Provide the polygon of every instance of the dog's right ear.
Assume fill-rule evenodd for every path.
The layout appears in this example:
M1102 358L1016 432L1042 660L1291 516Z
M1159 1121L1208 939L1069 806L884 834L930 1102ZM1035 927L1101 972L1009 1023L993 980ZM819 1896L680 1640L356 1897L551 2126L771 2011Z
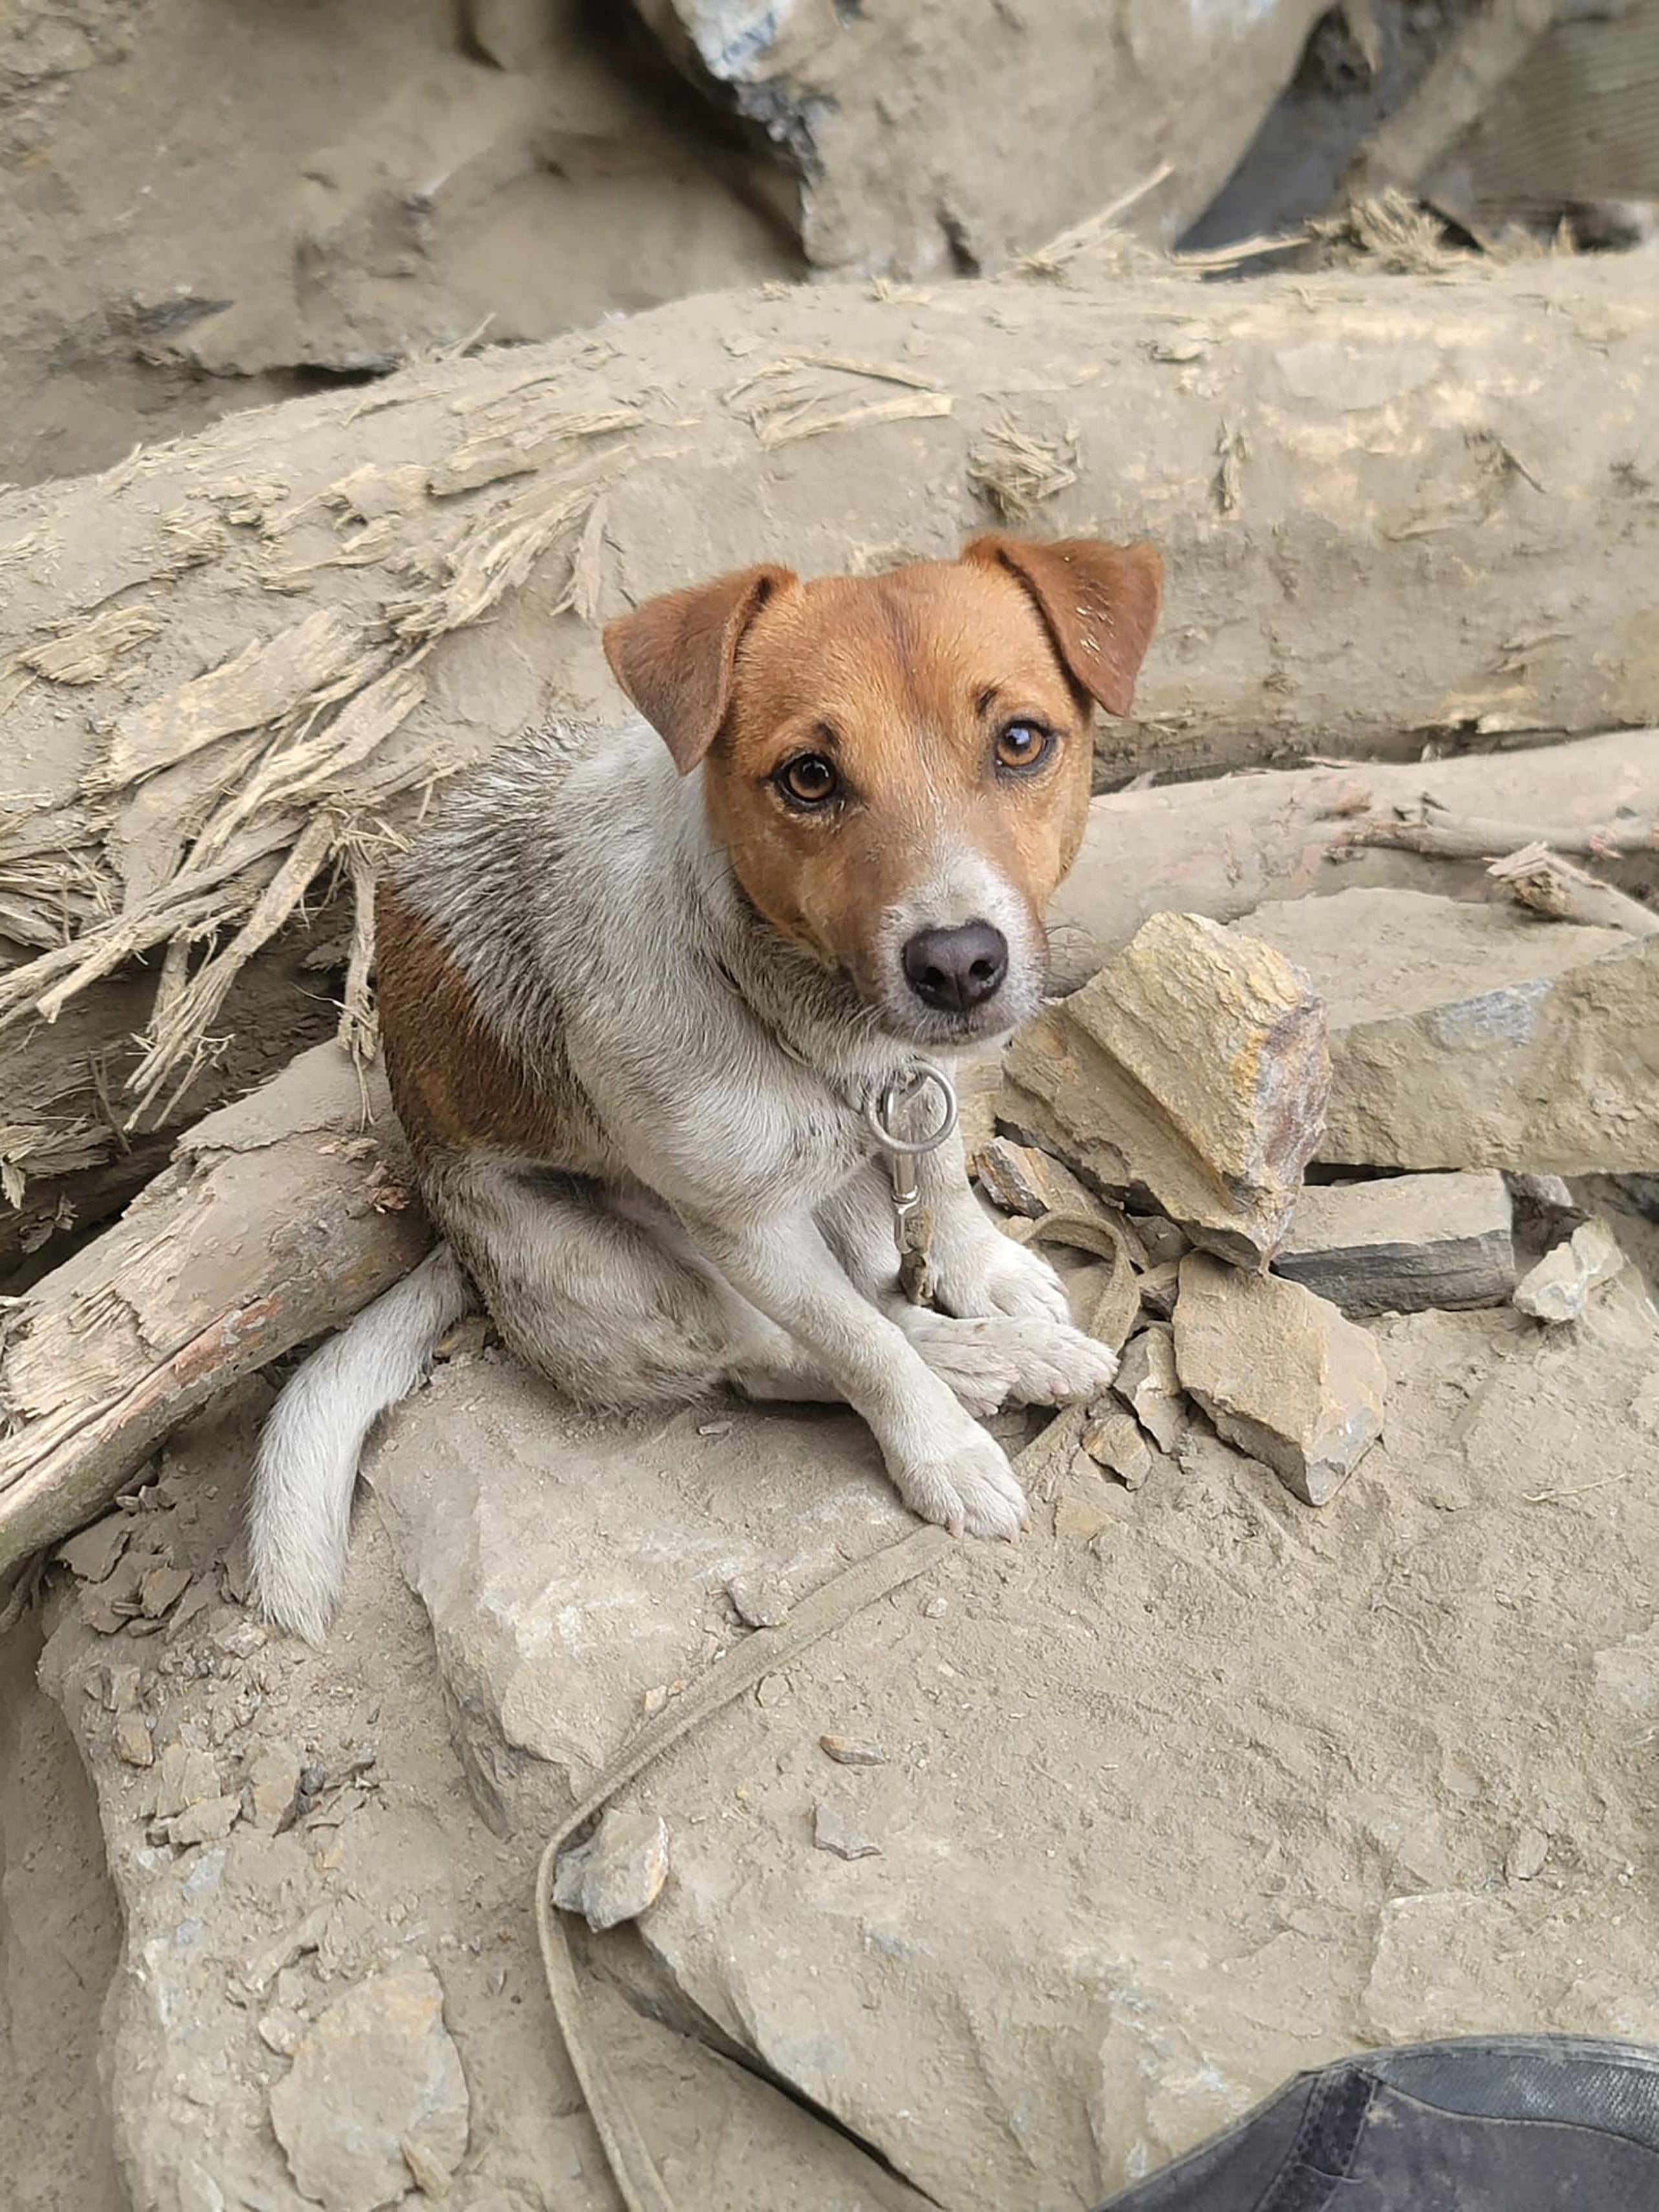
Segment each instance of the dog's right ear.
M797 583L793 571L765 563L726 574L704 585L662 595L607 624L603 633L603 649L623 692L662 738L682 775L703 760L719 732L729 706L738 650L744 634L770 596Z

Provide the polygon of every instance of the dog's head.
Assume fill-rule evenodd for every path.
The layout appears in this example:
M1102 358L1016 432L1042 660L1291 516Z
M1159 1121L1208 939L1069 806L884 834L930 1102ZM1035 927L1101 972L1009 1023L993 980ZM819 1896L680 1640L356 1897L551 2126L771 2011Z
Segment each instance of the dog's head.
M1094 707L1123 716L1159 613L1163 565L1154 548L1079 540L1043 545L996 534L975 540L956 562L915 563L874 578L803 581L783 568L759 566L653 600L605 629L605 653L622 689L662 737L682 774L702 769L710 821L753 905L788 942L848 976L890 1035L910 1043L946 1045L1005 1033L1036 1011L1047 975L1043 908L1075 857L1087 817Z

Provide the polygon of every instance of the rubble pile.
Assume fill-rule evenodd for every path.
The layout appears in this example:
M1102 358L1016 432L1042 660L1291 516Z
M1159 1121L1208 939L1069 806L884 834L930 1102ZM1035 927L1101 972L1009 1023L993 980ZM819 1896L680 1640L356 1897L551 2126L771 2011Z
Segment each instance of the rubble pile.
M1141 1308L1113 1393L1080 1430L1081 1455L1134 1491L1175 1453L1196 1422L1269 1468L1307 1505L1326 1504L1384 1432L1385 1364L1366 1325L1380 1316L1504 1306L1553 1326L1576 1322L1627 1258L1608 1223L1579 1212L1562 1175L1613 1174L1659 1157L1659 946L1654 939L1407 889L1358 887L1324 898L1265 903L1231 927L1176 911L1153 915L1118 955L1024 1031L1008 1049L994 1115L1000 1133L972 1164L981 1192L1008 1214L1074 1206L1079 1184L1127 1233L1139 1262ZM1518 1244L1513 1187L1532 1206L1547 1180L1557 1237L1534 1253Z

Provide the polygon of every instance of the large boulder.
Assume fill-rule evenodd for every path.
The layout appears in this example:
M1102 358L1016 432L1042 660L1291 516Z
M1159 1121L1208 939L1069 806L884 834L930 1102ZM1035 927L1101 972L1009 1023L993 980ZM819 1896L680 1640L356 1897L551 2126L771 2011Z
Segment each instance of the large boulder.
M681 66L772 139L799 183L800 235L810 262L827 270L921 276L988 271L1114 202L1138 194L1129 223L1146 238L1169 245L1208 206L1291 75L1323 0L1211 0L1180 8L1156 0L797 0L780 6L748 0L635 0Z

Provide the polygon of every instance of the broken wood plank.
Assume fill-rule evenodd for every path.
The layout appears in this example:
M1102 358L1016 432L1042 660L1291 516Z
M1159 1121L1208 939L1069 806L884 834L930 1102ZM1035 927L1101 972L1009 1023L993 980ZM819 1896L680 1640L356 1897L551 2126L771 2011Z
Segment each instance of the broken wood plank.
M258 1091L205 1119L179 1145L172 1164L140 1194L120 1220L0 1313L0 1577L99 1514L180 1420L237 1379L346 1320L409 1269L430 1238L418 1208L410 1203L406 1157L382 1086L371 1076L366 1091L347 1055L331 1043L306 1053Z

